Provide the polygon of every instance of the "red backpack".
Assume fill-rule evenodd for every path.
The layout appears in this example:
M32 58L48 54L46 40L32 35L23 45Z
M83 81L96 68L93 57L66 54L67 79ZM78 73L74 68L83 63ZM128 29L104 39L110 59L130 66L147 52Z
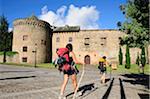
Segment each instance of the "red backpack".
M69 61L69 50L66 48L59 48L56 53L57 53L58 57L62 57L66 59L66 61L70 62Z
M70 69L70 65L68 64L69 62L69 50L66 48L59 48L56 53L57 53L58 57L57 62L58 67L59 65L58 69L61 71L68 71Z

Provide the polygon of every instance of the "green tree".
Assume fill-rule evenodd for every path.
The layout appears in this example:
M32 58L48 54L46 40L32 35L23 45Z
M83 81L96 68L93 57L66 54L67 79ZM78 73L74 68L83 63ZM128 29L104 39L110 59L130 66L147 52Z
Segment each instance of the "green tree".
M13 31L11 31L7 34L6 45L6 50L8 51L12 51L12 45L13 35Z
M130 61L130 57L129 46L127 44L126 48L126 52L125 57L126 55L126 61L125 68L130 69L130 65L131 65Z
M141 55L141 59L142 69L143 75L144 73L144 67L146 63L145 50L144 46L143 48L142 46Z
M121 41L121 45L129 45L129 47L135 47L142 48L144 46L146 47L147 55L147 59L148 57L148 47L150 43L150 39L149 26L149 0L128 0L126 4L120 6L121 11L122 11L126 18L125 22L121 23L122 22L118 22L117 24L120 30L126 33L127 35L122 38L121 37L120 43Z
M6 62L6 54L8 44L7 46L7 44L8 30L8 23L5 17L4 16L0 16L0 51L4 51L4 55L3 62Z
M119 53L119 65L122 65L123 61L123 55L121 47L120 46Z
M145 66L146 62L145 52L145 48L143 47L142 46L141 55L141 63L143 67Z

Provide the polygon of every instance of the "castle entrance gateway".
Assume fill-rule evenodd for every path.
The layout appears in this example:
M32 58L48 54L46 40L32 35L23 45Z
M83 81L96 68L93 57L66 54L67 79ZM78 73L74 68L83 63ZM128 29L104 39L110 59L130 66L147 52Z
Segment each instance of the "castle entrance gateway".
M84 59L84 63L86 64L90 64L90 56L88 55L86 55Z

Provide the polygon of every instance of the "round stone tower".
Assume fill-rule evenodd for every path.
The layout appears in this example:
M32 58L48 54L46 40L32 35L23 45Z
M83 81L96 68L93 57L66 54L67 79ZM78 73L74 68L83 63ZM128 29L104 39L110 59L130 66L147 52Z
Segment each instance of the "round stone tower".
M52 31L50 27L50 24L44 21L40 20L35 16L33 16L23 19L16 19L13 23L13 51L17 51L19 54L19 59L20 63L41 63L50 61L51 55L51 41Z

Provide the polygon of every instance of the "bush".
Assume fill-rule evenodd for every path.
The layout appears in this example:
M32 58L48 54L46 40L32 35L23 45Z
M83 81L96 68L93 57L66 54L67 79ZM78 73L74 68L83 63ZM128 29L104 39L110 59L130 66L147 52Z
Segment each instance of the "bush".
M119 65L122 65L123 61L123 55L121 47L120 46L119 53Z
M131 64L130 60L130 56L129 47L127 44L126 49L126 55L125 55L126 57L126 61L125 68L130 69Z

